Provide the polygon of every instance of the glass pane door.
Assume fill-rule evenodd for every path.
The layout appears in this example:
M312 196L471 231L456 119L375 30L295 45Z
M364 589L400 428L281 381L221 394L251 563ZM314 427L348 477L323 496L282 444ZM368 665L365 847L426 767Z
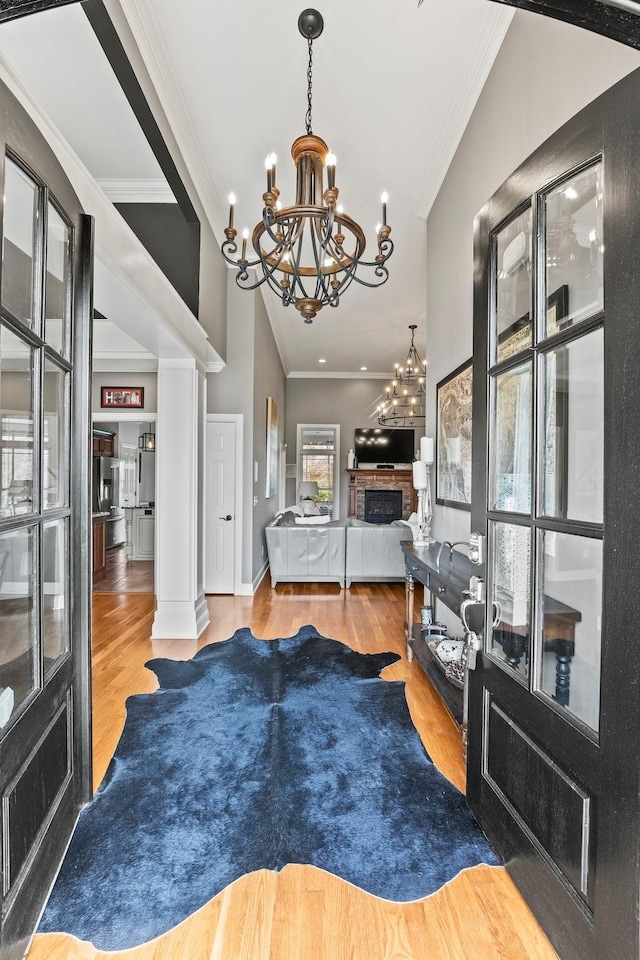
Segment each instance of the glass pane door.
M530 205L496 230L492 242L492 285L489 386L488 461L488 613L493 622L486 632L486 652L492 660L536 697L596 739L599 727L599 692L601 643L604 429L603 164L597 160L565 176L532 198ZM531 301L537 322L531 323Z
M70 395L72 370L69 361L73 231L48 195L47 189L16 160L6 156L0 332L0 534L0 686L11 709L4 711L1 735L8 731L69 653L71 629L70 578Z

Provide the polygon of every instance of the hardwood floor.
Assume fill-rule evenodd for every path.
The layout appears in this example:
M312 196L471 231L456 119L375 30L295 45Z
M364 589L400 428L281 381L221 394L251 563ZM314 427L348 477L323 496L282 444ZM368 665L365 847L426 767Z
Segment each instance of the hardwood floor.
M106 553L106 570L105 577L94 585L94 593L115 592L154 592L154 560L133 560L127 561L125 555L125 545L110 548Z
M478 867L464 872L431 897L404 905L378 899L333 876L307 865L289 865L280 873L264 870L242 877L172 931L158 939L133 950L107 954L65 935L36 935L27 960L289 960L557 960L557 956L503 868ZM458 732L416 661L409 665L405 658L402 626L404 607L402 584L355 585L342 591L335 585L280 585L273 591L264 580L255 597L208 597L212 623L198 642L149 640L154 604L153 594L95 593L94 598L94 780L101 781L124 725L126 696L156 689L156 678L143 665L152 655L188 659L203 645L228 638L240 626L250 626L257 637L293 636L303 624L312 623L322 635L341 640L360 652L397 651L403 658L383 671L385 679L405 679L408 707L426 748L441 771L459 788L464 789L464 770Z

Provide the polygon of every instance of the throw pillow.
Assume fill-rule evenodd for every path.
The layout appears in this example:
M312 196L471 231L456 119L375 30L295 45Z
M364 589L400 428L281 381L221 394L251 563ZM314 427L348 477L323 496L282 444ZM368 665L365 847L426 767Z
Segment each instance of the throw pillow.
M295 519L295 523L307 526L308 525L321 525L328 524L331 519L329 515L308 516L296 517Z

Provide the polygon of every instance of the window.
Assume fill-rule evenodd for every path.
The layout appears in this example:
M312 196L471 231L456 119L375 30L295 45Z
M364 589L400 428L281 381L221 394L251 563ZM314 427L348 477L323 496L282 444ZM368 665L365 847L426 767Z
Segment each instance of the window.
M337 467L340 427L336 424L298 424L297 447L298 483L305 481L315 481L318 486L316 504L321 514L328 515L333 519L337 519L339 515L339 479Z

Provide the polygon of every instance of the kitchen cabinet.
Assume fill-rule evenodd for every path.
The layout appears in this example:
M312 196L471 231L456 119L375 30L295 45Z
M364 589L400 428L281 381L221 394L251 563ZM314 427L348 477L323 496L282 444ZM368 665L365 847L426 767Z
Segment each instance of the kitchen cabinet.
M107 457L114 457L114 448L115 434L111 432L96 430L94 428L92 438L92 450L93 456L98 457L102 456Z
M155 512L153 508L137 508L133 510L132 555L132 560L154 560L155 548Z

